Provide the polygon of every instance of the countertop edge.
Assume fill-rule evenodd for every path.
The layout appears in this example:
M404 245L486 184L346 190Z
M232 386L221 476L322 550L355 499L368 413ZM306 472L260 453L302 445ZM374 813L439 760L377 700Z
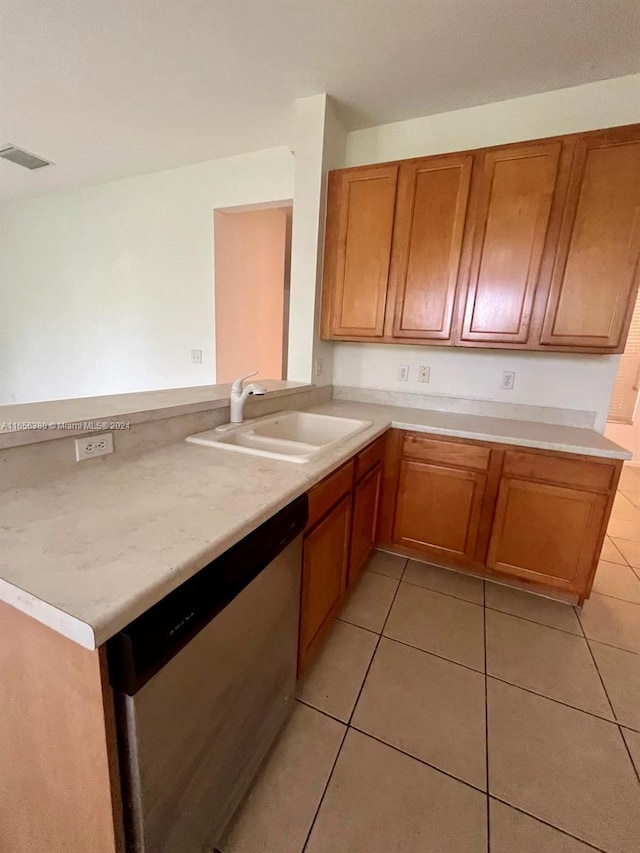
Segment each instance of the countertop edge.
M613 459L627 461L632 459L632 453L622 448L617 451L558 442L521 438L516 439L505 436L500 436L485 432L469 431L409 423L401 420L391 420L390 428L408 430L414 432L422 432L426 433L514 446L520 446L534 449L549 450L557 452Z
M90 651L95 651L98 647L95 631L90 624L44 600L10 582L0 578L0 600L39 622L58 634L63 636Z

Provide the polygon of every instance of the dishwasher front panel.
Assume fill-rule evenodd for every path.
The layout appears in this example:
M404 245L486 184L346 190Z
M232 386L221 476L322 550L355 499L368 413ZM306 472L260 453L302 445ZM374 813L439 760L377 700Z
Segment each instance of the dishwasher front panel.
M208 853L213 850L285 720L293 701L295 687L301 564L301 536L297 537L221 612L133 696L117 693L118 702L129 848L137 853Z

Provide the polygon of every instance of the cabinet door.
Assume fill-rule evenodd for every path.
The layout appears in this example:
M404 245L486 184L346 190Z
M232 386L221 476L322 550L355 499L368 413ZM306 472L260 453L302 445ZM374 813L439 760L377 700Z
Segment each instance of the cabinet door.
M398 545L465 562L473 562L475 549L479 531L483 498L485 493L487 478L485 474L475 471L459 469L403 459L400 466L393 540Z
M354 337L375 338L383 336L393 227L398 166L394 165L334 172L329 175L323 294L323 337Z
M394 236L394 249L391 273L391 292L395 293L393 337L448 341L451 337L453 313L461 256L473 157L459 154L432 158L400 165Z
M614 352L623 350L638 285L640 248L640 128L613 134L583 139L577 147L541 339L543 344L584 348L604 348Z
M607 496L562 486L519 480L506 477L501 480L499 493L487 560L488 567L526 580L535 581L569 592L582 592L599 553L607 504Z
M357 485L354 492L353 515L349 566L349 585L353 584L360 574L374 546L381 482L382 466L379 462Z
M331 619L339 607L346 585L348 562L351 513L351 493L342 499L316 527L304 538L298 670L300 674L307 665L331 623Z
M472 206L473 238L468 283L464 300L460 342L477 342L528 343L534 297L539 281L545 245L551 219L553 197L558 175L562 143L556 141L548 143L536 143L489 150L481 157Z

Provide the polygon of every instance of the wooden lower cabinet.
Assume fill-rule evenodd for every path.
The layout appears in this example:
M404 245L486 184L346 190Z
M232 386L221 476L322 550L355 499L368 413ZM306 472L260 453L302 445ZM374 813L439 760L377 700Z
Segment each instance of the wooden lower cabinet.
M507 478L502 478L494 519L487 561L487 567L529 581L537 581L569 593L580 594L588 584L595 554L599 553L607 506L607 495L552 484Z
M382 547L456 568L465 568L484 576L511 579L540 590L575 596L581 601L589 597L622 465L621 461L447 438L391 429L387 442L377 540Z
M436 556L453 557L469 562L473 561L480 523L482 505L486 487L486 475L479 472L403 459L400 464L394 531L394 542L405 547L423 550Z
M350 460L309 491L309 522L304 536L298 659L298 676L302 675L315 655L344 599L347 590L360 575L375 545L375 541L386 437L382 436L368 445Z
M299 640L298 666L299 674L305 669L322 639L341 603L346 587L348 567L352 496L350 491L334 507L305 537L303 551L300 633Z
M355 487L353 499L353 513L348 582L350 586L355 582L361 573L375 545L375 537L382 472L382 466L379 461L363 478Z

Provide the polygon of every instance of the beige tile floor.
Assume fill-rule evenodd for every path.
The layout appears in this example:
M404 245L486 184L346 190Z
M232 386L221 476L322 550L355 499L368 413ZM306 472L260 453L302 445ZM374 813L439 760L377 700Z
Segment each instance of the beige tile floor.
M593 594L581 611L565 604L377 551L332 629L330 636L299 691L292 715L221 846L223 853L533 853L639 853L640 842L640 470L624 469Z

